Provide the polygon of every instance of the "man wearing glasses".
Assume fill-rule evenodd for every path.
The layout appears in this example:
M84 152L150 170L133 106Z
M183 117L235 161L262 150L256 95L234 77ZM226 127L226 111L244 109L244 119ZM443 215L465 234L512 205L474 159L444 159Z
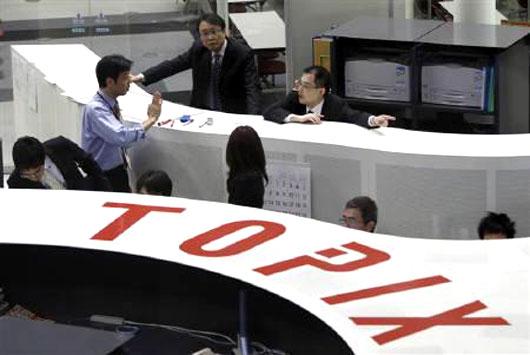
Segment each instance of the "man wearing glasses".
M200 37L200 42L195 43L187 52L173 59L165 61L131 78L133 82L141 82L146 86L187 69L192 69L193 85L191 100L191 106L204 109L243 114L257 114L259 110L259 83L253 54L250 48L226 37L224 20L216 14L205 14L198 20L198 30Z
M374 232L377 223L378 215L378 211L377 206L374 200L367 196L357 196L347 202L340 218L339 222L348 228L355 229L372 233Z
M329 72L324 67L318 66L312 66L304 69L301 79L296 81L293 91L282 101L274 104L265 110L264 115L265 119L279 123L304 123L319 124L322 120L352 123L366 127L373 127L388 126L389 121L395 120L395 117L388 115L380 115L376 116L368 113L351 109L346 101L335 95L330 92L331 77Z

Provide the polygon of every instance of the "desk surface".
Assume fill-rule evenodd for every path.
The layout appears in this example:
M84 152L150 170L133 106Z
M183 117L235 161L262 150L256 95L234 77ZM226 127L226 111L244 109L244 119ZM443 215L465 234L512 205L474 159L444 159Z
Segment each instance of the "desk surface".
M422 36L445 23L441 21L423 20L393 19L377 17L360 17L346 23L335 29L327 32L323 35L351 38L394 41L413 42Z
M522 27L493 25L466 23L461 23L449 22L444 24L432 32L427 34L420 39L420 42L445 45L455 45L504 49L509 47L529 34L530 30Z
M324 33L325 36L332 36L362 39L430 43L434 44L500 48L507 48L530 33L530 29L520 27L491 25L468 23L459 23L425 20L410 20L368 17L363 17L351 21L333 30Z
M235 13L230 14L230 18L250 47L254 50L265 50L269 49L274 50L284 50L286 46L285 24L278 14L274 11L266 11L262 12Z

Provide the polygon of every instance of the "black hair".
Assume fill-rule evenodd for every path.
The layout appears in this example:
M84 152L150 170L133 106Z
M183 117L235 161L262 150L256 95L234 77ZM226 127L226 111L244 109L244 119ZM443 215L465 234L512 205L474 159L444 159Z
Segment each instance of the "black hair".
M243 172L254 171L260 172L267 183L268 181L268 176L266 172L266 161L264 151L261 140L255 130L249 126L239 126L230 135L226 148L226 162L229 168L229 178L236 176Z
M105 88L107 78L110 78L117 82L118 77L124 72L130 71L133 62L121 55L114 54L116 55L107 55L100 59L96 66L96 74L98 82L100 88Z
M501 213L487 212L487 215L481 219L477 229L480 239L484 239L484 236L491 233L498 234L500 233L506 235L507 238L513 238L516 232L515 227L515 222L510 219L507 214Z
M136 186L136 191L138 194L143 187L149 195L156 195L171 196L172 190L172 182L167 173L163 171L159 170L149 170L142 174L137 181Z
M21 170L38 167L44 164L45 158L45 150L43 145L38 139L29 136L25 136L20 138L14 143L12 151L12 156L14 164L16 169Z
M376 204L374 200L367 196L358 196L353 198L346 203L345 209L358 209L361 213L361 215L365 224L371 221L375 222L374 223L374 230L377 223L378 217L378 209Z
M329 93L331 86L331 75L325 67L314 65L315 66L310 66L304 69L302 73L309 74L314 74L314 81L317 88L325 88L325 94Z
M201 16L200 17L197 22L197 31L199 30L199 26L202 21L206 22L211 25L218 26L225 32L226 24L223 18L217 14L213 13L206 13Z

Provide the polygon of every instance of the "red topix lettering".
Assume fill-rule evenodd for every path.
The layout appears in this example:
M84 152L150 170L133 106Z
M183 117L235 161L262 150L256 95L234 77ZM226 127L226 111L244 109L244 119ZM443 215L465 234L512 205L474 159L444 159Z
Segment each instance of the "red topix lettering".
M349 318L357 325L380 325L384 326L393 325L399 325L399 327L382 333L372 337L379 345L382 345L436 326L503 326L510 325L506 320L500 317L482 317L466 318L465 316L488 307L479 301L474 302L430 317L353 317Z
M424 287L434 286L443 283L450 282L450 280L442 276L439 275L430 277L418 279L371 288L345 293L335 295L322 298L322 300L331 305L343 303L387 294L401 292Z
M364 254L364 258L340 264L335 264L320 260L308 255L304 255L265 266L253 270L267 276L307 265L312 266L325 271L334 272L348 272L377 264L386 261L390 259L390 255L385 252L355 242L351 242L342 246L348 249ZM332 258L339 255L346 254L344 251L332 248L319 251L316 253L328 258Z
M157 206L152 206L135 204L121 203L108 202L103 205L104 207L119 208L127 209L123 214L108 225L92 237L91 239L98 240L112 241L138 221L151 212L180 213L186 209L182 208Z
M244 252L279 236L285 232L285 226L273 222L254 220L247 220L245 221L239 221L226 224L196 236L184 242L180 246L181 250L189 254L208 257L222 257L235 255ZM203 247L207 244L222 238L237 231L254 226L263 227L263 230L244 239L217 250L205 250Z

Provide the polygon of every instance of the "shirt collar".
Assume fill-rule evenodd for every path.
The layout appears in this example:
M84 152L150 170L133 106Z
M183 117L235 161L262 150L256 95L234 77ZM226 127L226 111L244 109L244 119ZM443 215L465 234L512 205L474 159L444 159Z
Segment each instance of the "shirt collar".
M306 106L306 112L311 111L316 114L321 115L322 110L324 101L324 99L322 99L316 106L312 107Z
M48 170L53 166L51 165L55 165L49 157L48 155L45 155L45 160L44 165L46 170Z
M98 90L98 93L102 99L113 108L116 105L117 101L116 99L107 95L102 89Z
M215 54L219 54L221 56L221 60L223 58L226 50L227 44L227 40L225 39L223 44L219 52L216 53L212 51L212 59L214 59Z

